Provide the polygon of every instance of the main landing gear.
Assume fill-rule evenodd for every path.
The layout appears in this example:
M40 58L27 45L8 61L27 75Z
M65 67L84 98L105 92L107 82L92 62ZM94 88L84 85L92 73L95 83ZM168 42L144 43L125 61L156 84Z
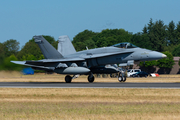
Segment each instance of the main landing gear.
M88 81L91 83L94 82L95 77L94 77L92 73L90 73L88 77Z
M71 83L72 79L73 78L69 75L68 74L65 78L65 82L67 83Z
M92 73L90 73L88 77L88 79L89 83L95 82L94 81L95 78ZM71 83L71 82L74 77L72 77L69 75L68 74L65 78L65 82L67 83Z

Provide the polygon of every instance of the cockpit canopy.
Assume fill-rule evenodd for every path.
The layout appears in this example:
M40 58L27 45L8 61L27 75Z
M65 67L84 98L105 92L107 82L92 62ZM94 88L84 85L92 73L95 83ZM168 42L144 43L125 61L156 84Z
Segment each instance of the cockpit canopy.
M122 42L124 43L119 43L112 46L120 48L127 48L125 49L132 48L136 48L138 47L132 44L127 42Z

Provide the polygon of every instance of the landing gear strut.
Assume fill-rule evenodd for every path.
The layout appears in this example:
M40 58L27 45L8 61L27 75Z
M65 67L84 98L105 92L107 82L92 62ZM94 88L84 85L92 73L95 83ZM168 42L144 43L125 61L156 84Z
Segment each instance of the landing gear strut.
M95 77L94 77L92 73L90 73L88 77L88 81L91 83L94 82Z
M72 79L73 78L69 75L68 74L65 78L65 82L67 83L71 83Z

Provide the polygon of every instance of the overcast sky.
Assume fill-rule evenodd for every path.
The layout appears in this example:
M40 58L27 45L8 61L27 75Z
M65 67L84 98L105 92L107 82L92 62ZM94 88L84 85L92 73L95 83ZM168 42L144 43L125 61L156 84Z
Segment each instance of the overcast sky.
M91 30L95 32L100 32L104 29L118 29L122 28L129 32L135 33L142 32L143 27L149 22L151 17L154 21L159 20L163 20L166 25L173 20L177 24L180 20L180 1L178 0L115 0L50 0L4 0L0 2L0 43L10 39L14 39L20 42L20 47L24 46L34 35L49 35L53 37L57 40L59 36L64 35L68 35L71 40L80 32L84 31L86 29Z

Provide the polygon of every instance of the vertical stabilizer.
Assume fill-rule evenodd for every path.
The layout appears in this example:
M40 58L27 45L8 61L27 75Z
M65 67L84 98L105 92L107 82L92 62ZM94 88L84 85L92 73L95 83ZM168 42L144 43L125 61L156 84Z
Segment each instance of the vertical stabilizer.
M40 47L41 51L46 59L60 59L64 57L49 43L44 37L40 35L41 36L34 36L35 41L38 45Z
M71 41L67 35L63 35L65 36L59 36L59 38L58 43L59 41L58 46L58 52L62 54L64 57L64 55L68 55L71 54L76 53L76 51L74 47L75 46L73 46Z

